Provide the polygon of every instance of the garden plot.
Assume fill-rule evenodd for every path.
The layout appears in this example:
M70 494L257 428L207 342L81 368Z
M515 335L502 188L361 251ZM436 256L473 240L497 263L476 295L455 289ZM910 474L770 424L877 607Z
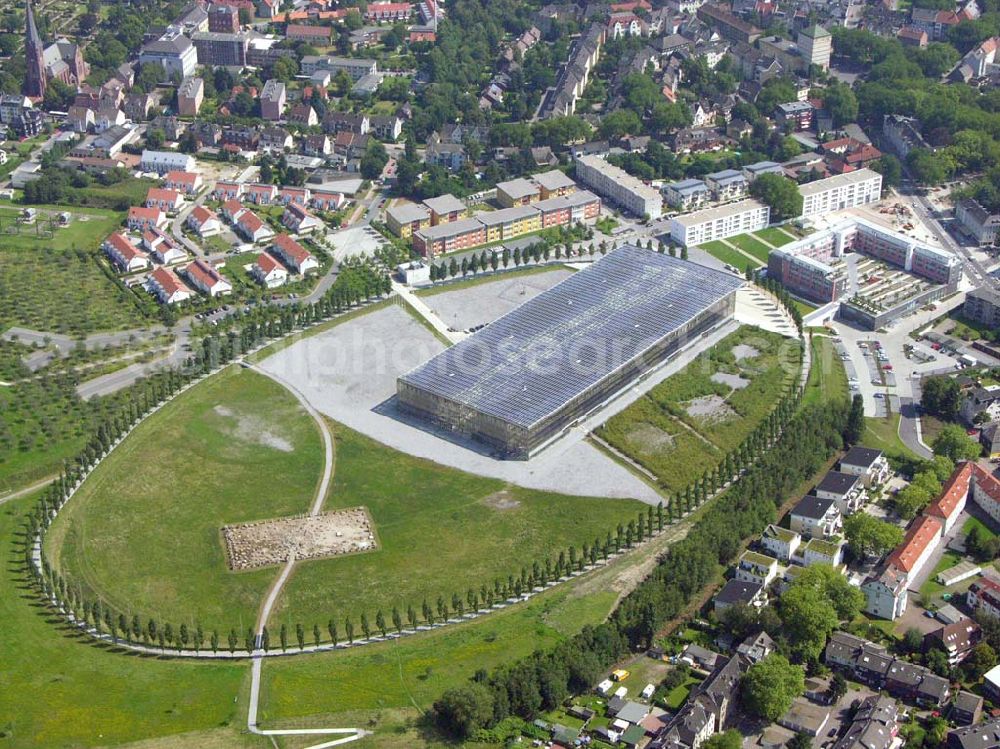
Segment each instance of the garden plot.
M329 512L318 515L286 518L224 526L222 530L230 569L239 571L279 565L293 557L298 561L371 551L378 548L371 518L366 508L359 507Z

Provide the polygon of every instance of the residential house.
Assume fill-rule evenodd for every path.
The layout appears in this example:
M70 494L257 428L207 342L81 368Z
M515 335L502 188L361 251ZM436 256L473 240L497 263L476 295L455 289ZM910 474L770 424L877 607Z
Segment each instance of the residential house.
M167 223L167 219L164 213L158 208L152 208L140 206L134 206L129 209L126 222L129 229L136 231L140 231L147 228L159 228L163 226Z
M312 106L306 103L301 103L292 107L289 113L288 120L290 122L310 127L318 125L319 119L315 111Z
M777 560L766 555L751 551L745 551L738 560L735 570L735 579L758 583L766 587L777 577L778 567Z
M762 631L756 635L749 635L737 648L737 653L745 657L752 663L757 663L775 651L776 644L766 631Z
M196 259L185 268L184 273L190 284L199 291L212 297L232 292L232 285L220 274L216 268L209 263L201 259Z
M289 131L281 127L265 127L260 131L259 146L261 150L282 152L286 149L292 149L294 145L294 139Z
M1000 215L990 213L978 202L972 198L964 198L956 203L954 213L956 223L964 234L974 239L979 244L985 246L995 244L1000 230Z
M188 300L192 295L192 291L181 281L173 270L161 267L154 270L147 278L145 285L146 290L155 296L161 304L175 304Z
M852 515L867 501L867 494L860 476L830 470L813 490L814 494L821 498L834 500L842 516Z
M986 722L950 731L947 737L946 749L1000 749L1000 718L995 718Z
M981 610L993 617L1000 617L1000 583L989 577L983 576L971 584L966 594L966 602L969 608L975 612Z
M219 234L222 230L222 224L217 214L204 206L199 205L194 208L185 220L185 225L203 239L207 237Z
M942 650L948 655L949 663L953 668L966 658L980 641L982 635L980 627L976 622L969 618L964 618L959 621L942 627L925 635L924 640L924 650L938 649Z
M286 208L281 220L282 224L292 232L298 234L306 234L322 227L322 222L314 216L303 206L293 203L289 203Z
M169 171L164 178L164 186L165 188L177 191L184 195L193 196L201 189L202 183L202 178L200 174L196 172L176 171Z
M258 216L248 209L244 209L235 216L235 227L236 231L249 241L254 243L266 241L274 236L274 231Z
M438 142L432 142L426 147L425 160L429 166L440 166L452 171L459 171L468 160L465 148L462 144L458 144Z
M170 189L153 187L148 190L145 205L148 208L156 208L168 214L177 212L184 202L183 197L179 192Z
M688 211L700 208L709 202L711 198L709 187L704 181L692 178L670 183L663 187L664 198L670 206L681 211Z
M802 538L800 534L794 531L786 529L774 524L769 524L761 537L761 545L776 558L785 561L790 560L795 554L802 542Z
M497 183L496 187L497 195L497 201L505 208L528 205L541 199L541 190L538 184L523 178Z
M107 237L101 245L109 259L120 272L128 273L143 270L151 266L148 257L140 250L124 235L119 232L115 232Z
M319 264L315 257L299 243L287 234L279 234L275 239L270 251L292 270L300 275L304 275L311 270L318 269Z
M243 197L244 201L257 205L270 205L276 202L278 195L278 187L272 184L246 184L243 190Z
M740 605L753 606L759 608L767 604L767 594L764 586L759 583L736 579L732 579L718 592L713 600L714 609L717 614L721 614L724 610L734 605Z
M333 152L332 144L328 135L324 134L307 135L303 140L303 153L308 156L321 157L327 156Z
M827 564L838 568L842 562L843 543L814 538L808 541L803 548L803 557L805 566L810 566L818 563Z
M907 576L905 572L891 565L884 565L876 572L865 580L860 588L866 597L864 611L872 616L892 621L900 617L905 612L908 601L907 584Z
M943 527L941 521L934 517L922 515L913 522L908 530L903 542L887 557L887 563L893 565L907 574L908 580L914 580L924 565L929 560L942 536Z
M400 136L402 132L403 121L399 116L392 115L390 116L373 116L369 118L370 124L370 132L377 138L381 140L395 142Z
M151 228L144 231L142 235L142 246L149 252L156 263L163 265L172 264L187 259L187 254L176 242L161 229Z
M869 487L884 483L890 475L890 468L886 457L881 450L858 446L850 448L841 460L838 469L841 473L860 476L865 486Z
M871 695L861 700L846 731L834 745L832 749L889 749L895 744L899 729L898 721L899 717L895 700L887 696Z
M729 169L705 175L705 180L715 199L720 202L734 200L744 197L748 192L748 186L746 178L742 172L733 169Z
M801 500L790 513L790 528L805 538L826 537L839 533L842 526L842 515L835 501L831 499L808 495Z
M279 80L271 79L266 82L262 90L260 98L261 112L262 119L273 121L279 120L282 118L287 96L285 84Z
M984 702L982 696L966 691L959 691L951 705L948 716L951 721L960 725L974 725L978 723L981 717ZM997 738L1000 740L1000 733Z
M284 266L268 253L263 252L258 255L251 269L251 275L262 285L269 289L276 288L286 283L288 279L288 272Z

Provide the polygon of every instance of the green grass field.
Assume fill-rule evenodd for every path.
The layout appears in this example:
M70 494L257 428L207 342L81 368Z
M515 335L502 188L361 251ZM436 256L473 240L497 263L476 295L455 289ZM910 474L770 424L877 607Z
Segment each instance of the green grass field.
M770 227L754 233L754 236L762 239L775 247L780 247L795 241L795 238L784 231L779 227Z
M48 221L40 220L34 225L22 225L17 235L9 231L18 209L0 205L0 330L15 324L47 331L76 335L97 331L141 326L146 321L128 293L117 288L98 266L94 254L104 238L118 227L122 214L90 208L80 210L57 206L38 207L41 215L69 209L74 215L68 227L55 229L51 236L44 233Z
M912 460L919 457L909 449L898 435L900 414L891 414L887 417L867 417L865 434L863 441L865 445L883 450L888 456L908 460Z
M223 524L303 513L309 506L323 465L318 430L291 395L268 379L233 367L182 396L143 424L131 438L101 465L49 533L46 549L60 567L119 609L151 615L163 620L243 633L252 622L277 568L231 574L227 569L219 531ZM438 596L450 597L506 577L573 545L579 548L634 517L643 505L631 501L569 497L511 487L400 454L336 424L336 475L325 509L366 505L374 517L381 547L373 553L300 563L272 614L275 628L281 622L325 625L330 616L359 618L365 612L373 623L376 610L412 605L419 612L425 598L434 606ZM283 439L292 452L270 447Z
M771 248L757 239L749 233L731 237L728 241L757 258L762 263L766 265Z
M842 362L837 355L832 342L828 337L818 336L813 336L811 340L811 348L812 364L803 399L803 404L808 405L821 402L832 397L841 397L846 399L849 395L849 391L846 372Z
M760 263L755 262L740 252L728 246L720 241L712 241L700 245L700 248L710 253L712 256L725 263L735 267L741 272L745 272L747 267L755 268L759 267Z
M743 327L700 356L683 370L669 377L597 430L600 437L654 474L668 491L676 491L719 463L729 451L738 445L772 409L779 396L798 374L799 350L797 344L786 338L751 327ZM758 354L738 361L732 351L738 345L751 346ZM692 401L700 403L715 402L704 415L690 412ZM742 388L726 381L726 376L743 378Z
M226 633L234 626L241 634L253 624L265 591L276 575L273 569L236 573L228 572L220 532L223 524L279 517L308 511L323 466L320 431L291 394L263 376L232 368L178 398L148 420L100 466L60 516L47 537L47 554L69 576L121 611L134 611L179 625L182 621Z
M11 748L107 746L149 738L195 731L226 735L226 743L203 741L200 732L175 746L233 747L266 745L240 743L239 728L245 720L245 692L249 671L245 663L192 663L114 654L67 631L39 607L26 583L17 536L33 502L26 496L0 507L0 552L5 562L0 568L0 614L5 632L0 649L0 746Z

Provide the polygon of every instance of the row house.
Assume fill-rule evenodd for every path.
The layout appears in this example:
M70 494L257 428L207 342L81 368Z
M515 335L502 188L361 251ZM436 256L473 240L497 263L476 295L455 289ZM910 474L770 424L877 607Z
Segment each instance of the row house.
M153 208L142 206L134 206L129 209L126 221L126 224L130 230L139 231L149 228L160 228L167 223L166 215L158 208Z
M947 679L934 675L928 668L892 657L884 647L843 632L833 632L828 641L824 655L827 665L845 671L856 679L875 689L884 689L897 698L908 700L927 707L939 707L947 702L951 694L950 685Z
M887 557L887 564L894 566L907 574L908 580L914 580L933 553L942 536L943 527L941 521L934 517L922 515L913 522L907 532L903 542Z
M198 235L201 239L220 234L222 230L222 224L217 214L204 206L199 205L194 208L185 220L185 226Z
M234 224L236 231L249 241L255 243L265 241L273 237L274 232L261 218L248 209L244 209L236 215Z
M311 204L315 210L326 211L336 211L343 207L347 200L343 193L327 190L320 190L312 189Z
M290 231L297 234L306 234L322 227L322 222L314 216L303 206L293 202L288 204L282 216L281 223Z
M274 151L283 151L286 149L291 149L294 145L294 140L290 132L281 127L267 127L260 130L259 147L261 150Z
M322 124L325 132L330 133L337 133L346 131L361 134L367 134L371 128L370 118L365 114L357 114L333 111L330 111L324 116Z
M973 474L973 463L965 462L958 466L943 486L942 491L938 498L925 509L923 514L937 519L943 527L943 533L947 534L951 529L965 508Z
M303 275L312 270L318 269L319 265L318 260L298 242L287 234L278 234L270 250L273 255L277 257L287 266L296 273Z
M251 269L251 276L266 288L273 289L283 285L288 281L288 272L286 268L267 252L262 252L257 257Z
M164 265L176 263L187 259L187 253L178 245L176 241L160 229L152 228L143 232L141 241L144 249L149 252L156 262Z
M176 170L167 173L164 178L164 187L168 189L175 190L184 195L193 196L201 189L203 183L201 175L196 172L191 172Z
M235 126L224 128L221 135L221 141L223 145L234 146L242 150L252 151L257 150L259 142L259 131L254 127Z
M188 300L193 294L191 290L176 274L173 270L161 267L154 270L147 278L145 285L146 290L155 296L161 304L175 304Z
M413 6L409 3L380 2L369 4L365 11L365 19L371 22L396 21L403 21L408 20L413 11Z
M248 184L243 187L242 196L242 200L257 205L271 205L276 201L278 194L278 187L272 184Z
M183 204L184 200L181 194L175 190L163 188L150 188L147 193L145 204L146 208L156 208L166 213L174 213L180 209Z
M314 134L306 136L303 140L302 146L303 154L307 156L318 157L323 157L327 156L333 152L332 142L327 134Z
M118 231L108 236L102 244L102 248L109 259L119 271L127 273L143 270L150 267L149 258L125 236Z
M196 259L184 269L184 273L189 282L194 288L211 297L232 292L232 285L220 274L216 268L209 263L201 259Z
M302 187L281 187L278 192L277 199L279 203L283 205L294 204L301 206L307 206L310 202L310 189Z
M222 202L239 199L243 195L244 186L242 183L219 180L216 184L211 195L213 199Z

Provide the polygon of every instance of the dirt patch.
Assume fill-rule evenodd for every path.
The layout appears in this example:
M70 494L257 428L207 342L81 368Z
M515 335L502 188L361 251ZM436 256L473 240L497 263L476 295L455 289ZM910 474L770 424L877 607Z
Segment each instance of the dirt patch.
M714 382L727 385L735 390L743 389L750 384L750 380L746 379L739 375L722 372L716 372L709 378Z
M293 553L297 560L321 558L374 550L377 546L372 519L365 508L353 508L325 513L317 516L302 516L224 526L222 532L225 543L229 567L233 570L246 570L283 564Z
M500 510L509 510L514 509L520 506L520 501L514 499L512 494L507 490L503 490L489 495L483 498L482 503L493 509Z
M739 344L733 347L732 352L737 361L742 361L746 359L754 358L760 355L760 351L752 346L745 344Z
M259 445L284 452L292 452L293 446L289 440L265 427L264 422L258 417L234 413L230 408L218 404L213 410L217 415L236 421L235 425L226 431L228 435L244 442L255 443Z
M717 395L710 395L697 398L687 402L686 409L689 416L700 420L704 423L722 421L734 417L738 414L728 405L724 399Z
M656 450L666 450L672 448L674 444L674 439L672 435L648 423L641 423L631 430L628 436L628 442L634 446L645 450L649 449Z

